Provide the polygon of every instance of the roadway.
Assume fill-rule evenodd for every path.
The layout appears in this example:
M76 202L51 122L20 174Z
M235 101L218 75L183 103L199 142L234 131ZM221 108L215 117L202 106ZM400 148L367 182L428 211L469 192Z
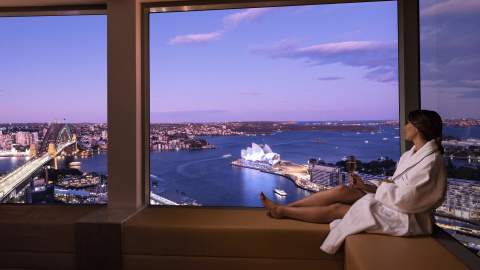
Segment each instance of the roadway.
M49 162L52 158L47 152L41 156L33 159L24 164L5 176L0 181L0 202L17 187L31 176L40 168ZM55 156L59 154L67 147L71 145L76 142L69 142L59 146Z

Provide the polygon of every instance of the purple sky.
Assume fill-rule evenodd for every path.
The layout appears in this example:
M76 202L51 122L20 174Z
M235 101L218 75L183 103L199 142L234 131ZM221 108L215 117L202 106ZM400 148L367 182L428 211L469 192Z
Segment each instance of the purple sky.
M151 122L209 121L294 120L343 120L398 119L397 39L396 2L264 8L232 10L168 13L151 14Z
M52 16L50 17L5 17L0 19L0 122L46 122L65 119L69 122L80 122L84 121L105 122L107 118L106 63L106 16Z
M398 119L396 2L379 2L373 3L289 7L153 14L151 20L151 122L247 120L311 120ZM69 122L106 122L106 16L68 16L64 17L44 17L0 18L0 122L40 122L65 119ZM480 23L480 0L421 0L422 96L422 107L438 110L444 117L480 117L478 106L480 98L480 36L476 34Z

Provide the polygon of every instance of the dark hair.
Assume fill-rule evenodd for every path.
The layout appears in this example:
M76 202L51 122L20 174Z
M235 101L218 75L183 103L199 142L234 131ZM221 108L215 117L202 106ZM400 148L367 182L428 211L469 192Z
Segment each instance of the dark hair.
M419 130L425 140L429 141L434 139L436 144L438 148L443 155L444 149L442 145L443 122L440 116L437 112L428 110L413 110L408 115L408 121Z

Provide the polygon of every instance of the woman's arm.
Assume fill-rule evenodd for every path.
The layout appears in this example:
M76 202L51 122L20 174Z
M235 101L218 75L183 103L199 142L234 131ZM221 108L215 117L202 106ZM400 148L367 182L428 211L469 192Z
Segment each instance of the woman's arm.
M440 156L426 159L420 162L415 169L404 175L398 180L404 184L399 185L392 183L383 183L379 186L375 195L375 199L392 209L405 213L419 213L431 209L438 202L442 199L445 185L446 185L446 174L442 168L444 159Z
M363 187L361 187L362 190L368 193L375 193L377 189L377 186L373 185L374 184L363 183Z

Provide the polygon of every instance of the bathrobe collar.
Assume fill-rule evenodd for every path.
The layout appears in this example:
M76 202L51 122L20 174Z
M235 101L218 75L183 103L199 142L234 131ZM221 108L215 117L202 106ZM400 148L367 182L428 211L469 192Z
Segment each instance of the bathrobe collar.
M435 140L433 139L429 141L414 153L415 146L412 146L409 151L406 152L402 157L394 174L391 179L393 179L405 171L414 166L425 158L425 157L438 150Z

